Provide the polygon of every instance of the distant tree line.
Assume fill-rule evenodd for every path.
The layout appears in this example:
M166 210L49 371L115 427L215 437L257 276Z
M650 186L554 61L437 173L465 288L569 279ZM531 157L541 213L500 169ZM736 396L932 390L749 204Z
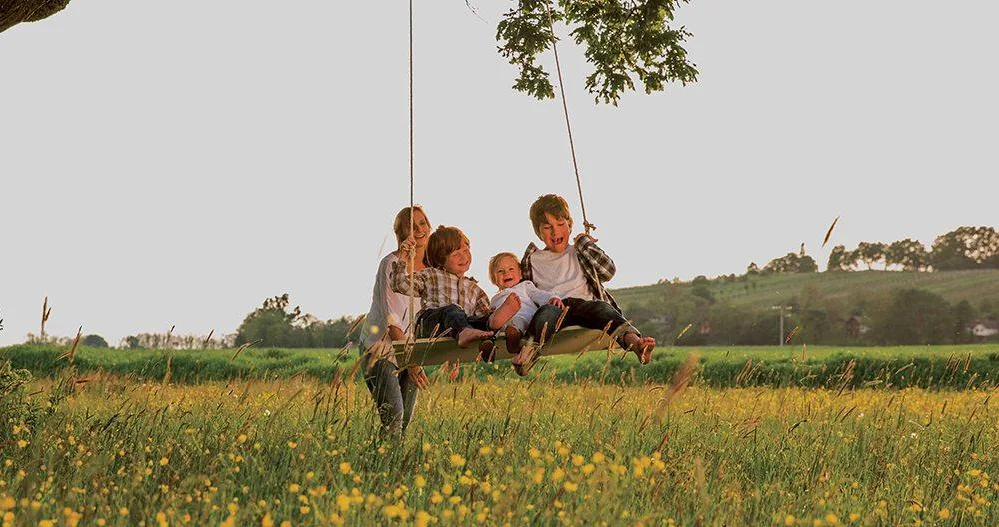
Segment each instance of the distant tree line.
M124 337L119 341L119 348L126 349L173 349L177 350L186 349L222 349L234 347L236 338L236 333L215 337L212 332L208 335L197 335L193 334L181 335L174 335L170 332L165 333L141 333Z
M33 333L28 333L26 340L28 344L47 344L61 346L71 346L74 342L76 337L64 337L48 335L42 337ZM80 345L89 347L106 348L110 346L102 336L95 334L89 334L81 337Z
M705 280L681 284L666 282L659 285L662 292L653 301L625 306L625 312L638 329L667 345L774 345L782 338L789 344L882 345L968 343L979 340L972 334L972 325L978 320L999 328L999 300L984 299L975 307L965 299L953 305L939 295L922 289L904 288L875 292L859 288L846 297L826 297L815 285L807 285L780 304L791 309L785 311L785 334L779 338L779 313L768 308L752 308L733 305L719 298L718 282L730 282L727 276L714 281ZM746 283L747 291L756 283L752 278Z
M970 330L974 323L985 324L990 332L999 327L999 300L983 300L977 307L965 300L952 305L940 295L920 289L901 288L885 293L856 289L845 301L841 296L826 299L816 287L810 285L781 303L791 308L785 320L789 341L822 344L933 344L970 342L976 339ZM735 307L718 298L727 290L717 285L742 281L746 294L757 289L756 277L784 273L815 273L819 268L802 245L800 250L774 259L761 268L753 261L745 274L722 276L713 281L700 275L686 285L678 280L660 280L657 286L663 288L663 294L651 302L626 307L626 313L640 329L666 343L674 342L679 345L743 345L776 344L780 314L770 309ZM882 265L887 270L920 272L999 268L999 234L993 227L960 227L936 238L929 250L917 240L905 239L891 243L863 242L849 252L841 244L833 248L828 261L828 271L857 271Z
M844 245L836 245L831 251L827 264L827 271L846 271L869 270L881 265L884 270L921 272L999 268L999 234L994 227L960 227L936 238L929 250L920 242L909 238L889 243L877 242L862 242L852 250L847 250ZM818 272L818 267L814 259L806 255L802 244L801 250L772 260L761 269L754 261L747 268L747 275L763 275L785 273Z
M290 309L290 296L286 293L265 300L261 306L246 316L236 333L235 346L251 343L260 347L315 348L338 348L346 346L348 341L348 331L354 326L355 318L345 317L323 321L310 314L303 314L298 306Z
M818 266L814 259L805 253L804 243L798 253L790 252L784 256L771 260L761 270L754 261L747 268L747 275L766 275L784 273L803 273L818 272Z
M210 349L224 349L249 344L261 347L307 348L342 348L348 344L348 332L354 328L356 319L351 317L327 320L321 320L311 314L304 314L298 306L290 309L290 299L288 293L265 300L262 305L247 315L235 333L216 336L213 332L206 335L175 335L171 330L164 333L146 332L123 337L118 344L120 349L179 350ZM43 337L28 333L27 343L71 346L76 337L63 337L47 335ZM81 337L81 345L91 347L110 347L101 335L91 334Z
M999 234L994 227L959 227L959 228L937 237L928 251L920 241L909 239L896 241L889 244L878 242L862 242L854 249L849 251L842 245L835 246L830 254L826 270L835 271L852 271L864 268L869 269L880 264L887 270L920 271L939 271L999 268Z

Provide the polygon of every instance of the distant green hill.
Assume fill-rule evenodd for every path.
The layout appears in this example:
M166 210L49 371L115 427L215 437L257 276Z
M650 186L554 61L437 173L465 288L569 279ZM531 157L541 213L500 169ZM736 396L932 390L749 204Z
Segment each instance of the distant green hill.
M722 278L710 279L706 285L715 299L737 307L757 308L764 309L795 297L801 298L804 288L811 286L825 299L848 299L852 293L879 293L898 288L918 288L939 294L952 304L965 300L978 307L984 299L999 304L999 269L983 269L966 271L924 272L862 271L846 272L841 271L797 274L753 275L742 281L739 277L732 281ZM693 288L692 282L684 282L678 285L658 284L618 289L610 291L618 302L626 311L630 306L643 305L662 295L668 287Z

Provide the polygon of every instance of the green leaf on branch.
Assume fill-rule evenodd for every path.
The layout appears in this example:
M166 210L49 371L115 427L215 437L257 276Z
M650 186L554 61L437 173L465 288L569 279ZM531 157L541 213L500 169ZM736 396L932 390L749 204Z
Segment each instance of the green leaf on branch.
M636 89L636 81L642 84L646 93L663 91L667 84L695 82L698 74L695 64L689 61L684 44L692 34L683 27L670 27L676 7L682 0L607 1L585 0L519 0L516 7L505 13L497 28L498 51L520 71L513 87L539 99L552 98L554 93L548 72L537 63L538 57L551 49L557 40L549 24L548 8L553 22L563 22L569 29L569 35L576 44L583 47L586 60L594 69L586 78L586 89L595 96L595 101L616 105L623 92Z

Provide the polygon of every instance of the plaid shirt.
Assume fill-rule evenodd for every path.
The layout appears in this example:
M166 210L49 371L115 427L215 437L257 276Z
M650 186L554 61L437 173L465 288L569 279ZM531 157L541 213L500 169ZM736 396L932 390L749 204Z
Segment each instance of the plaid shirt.
M594 298L609 303L620 311L620 307L602 284L612 279L616 271L616 267L613 261L603 250L599 248L591 237L585 235L580 237L576 245L576 255L588 286ZM539 250L535 243L530 243L524 255L521 264L523 280L533 280L533 272L531 262L531 256Z
M438 308L453 304L458 305L470 316L484 316L492 312L488 296L477 284L476 279L469 277L458 277L442 269L428 267L414 274L412 281L415 293L423 299L421 313L425 310ZM408 294L410 283L405 261L400 260L393 264L390 280L392 290L399 293Z

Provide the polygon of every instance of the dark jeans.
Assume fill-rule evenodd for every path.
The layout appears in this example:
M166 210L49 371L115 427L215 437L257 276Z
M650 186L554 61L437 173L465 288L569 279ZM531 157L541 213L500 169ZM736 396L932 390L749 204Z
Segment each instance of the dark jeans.
M603 330L612 335L621 328L617 341L624 347L623 337L625 333L632 332L641 335L639 331L630 324L621 312L607 302L595 300L589 301L576 298L567 298L562 300L567 312L560 326L556 327L563 310L553 305L549 304L539 307L527 329L537 342L550 340L553 334L563 327L572 326L580 326L585 328ZM540 338L544 331L544 339Z
M382 432L397 436L401 436L410 422L414 413L417 396L417 385L410 378L408 369L400 372L395 364L383 359L378 361L365 372L365 381L373 397L382 425Z
M481 330L489 331L488 316L480 317L469 317L460 306L452 304L439 308L423 310L417 317L416 328L416 338L423 338L437 337L443 334L447 337L456 339L459 332L466 328L470 327Z

